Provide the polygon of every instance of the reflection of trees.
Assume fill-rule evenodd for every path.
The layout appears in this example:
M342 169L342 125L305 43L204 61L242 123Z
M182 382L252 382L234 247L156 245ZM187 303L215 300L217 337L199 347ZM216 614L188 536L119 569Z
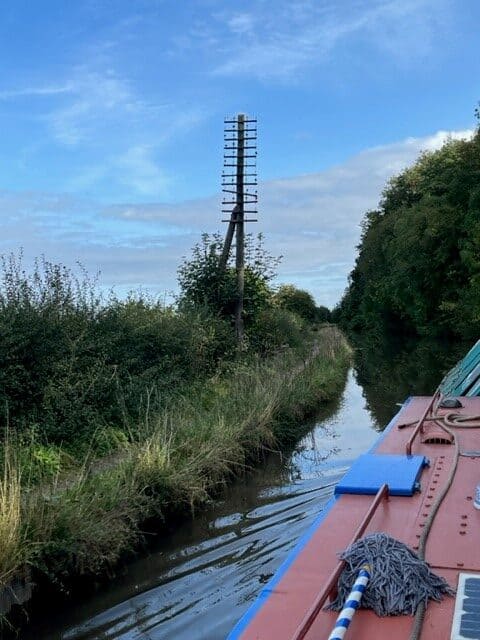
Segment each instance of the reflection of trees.
M349 340L355 350L355 365L358 383L362 386L368 407L379 424L385 426L398 409L397 403L402 402L410 395L431 395L434 391L447 371L461 358L470 346L466 345L430 339L416 340L402 340L383 335L370 335L363 333L362 335L354 334L349 335Z

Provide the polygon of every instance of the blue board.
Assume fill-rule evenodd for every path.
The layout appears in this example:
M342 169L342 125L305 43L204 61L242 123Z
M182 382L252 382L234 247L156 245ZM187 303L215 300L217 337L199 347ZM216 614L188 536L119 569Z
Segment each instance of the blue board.
M405 496L411 496L418 487L418 481L424 466L428 465L428 460L423 456L415 456L384 454L366 454L359 457L350 469L336 486L335 494L376 494L383 484L388 484L390 495Z

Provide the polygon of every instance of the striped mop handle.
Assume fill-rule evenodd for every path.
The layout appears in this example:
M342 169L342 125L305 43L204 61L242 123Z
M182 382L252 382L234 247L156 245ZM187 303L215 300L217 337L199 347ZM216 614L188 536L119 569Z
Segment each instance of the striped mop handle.
M348 628L356 610L358 609L363 594L371 576L371 566L365 563L361 568L351 591L347 598L343 608L338 617L334 628L328 638L328 640L342 640Z

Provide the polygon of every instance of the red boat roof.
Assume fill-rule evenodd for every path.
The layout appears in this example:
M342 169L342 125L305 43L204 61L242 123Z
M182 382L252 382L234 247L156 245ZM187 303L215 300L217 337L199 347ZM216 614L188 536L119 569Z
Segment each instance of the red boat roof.
M350 544L352 537L374 500L372 495L340 494L333 498L256 601L230 634L227 640L291 640L338 562L338 554ZM480 483L480 421L479 428L455 429L455 436L464 455L460 455L453 482L436 515L427 540L425 558L435 573L443 576L452 587L457 588L459 572L480 573L480 511L474 508L473 499L476 485ZM379 504L364 534L382 531L405 543L412 549L418 549L419 540L437 495L445 484L455 458L455 446L440 442L439 429L431 422L426 422L424 431L413 441L411 454L429 458L430 466L423 469L420 476L421 491L409 496L391 496ZM419 421L431 401L430 397L415 397L408 401L386 429L372 449L372 453L405 455L406 446L415 426L399 427ZM348 633L357 640L385 637L389 640L405 640L410 637L413 621L412 616L379 617L369 610L360 609L355 615ZM441 603L429 602L421 635L422 640L445 640L450 637L455 601L455 597L446 597ZM305 636L307 640L327 638L338 614L321 609ZM464 415L480 415L480 397L461 397L462 408L454 410Z

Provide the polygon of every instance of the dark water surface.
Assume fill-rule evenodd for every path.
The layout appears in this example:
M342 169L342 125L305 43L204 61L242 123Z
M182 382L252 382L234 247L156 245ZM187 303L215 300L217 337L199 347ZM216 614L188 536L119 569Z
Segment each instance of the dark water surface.
M403 401L410 392L431 393L442 375L438 358L433 358L428 372L434 383L422 378L415 389L410 368L407 389L403 383L402 373L368 364L361 352L357 362L357 373L351 370L341 398L323 409L312 429L289 455L269 455L264 465L247 478L237 482L214 507L182 525L176 532L155 545L148 556L132 562L123 575L89 597L66 606L62 602L60 611L53 609L43 620L36 616L29 630L20 636L26 639L79 640L158 640L162 639L189 640L221 640L225 637L333 494L334 486L356 457L368 449L398 408L395 403ZM425 373L425 367L416 365Z

